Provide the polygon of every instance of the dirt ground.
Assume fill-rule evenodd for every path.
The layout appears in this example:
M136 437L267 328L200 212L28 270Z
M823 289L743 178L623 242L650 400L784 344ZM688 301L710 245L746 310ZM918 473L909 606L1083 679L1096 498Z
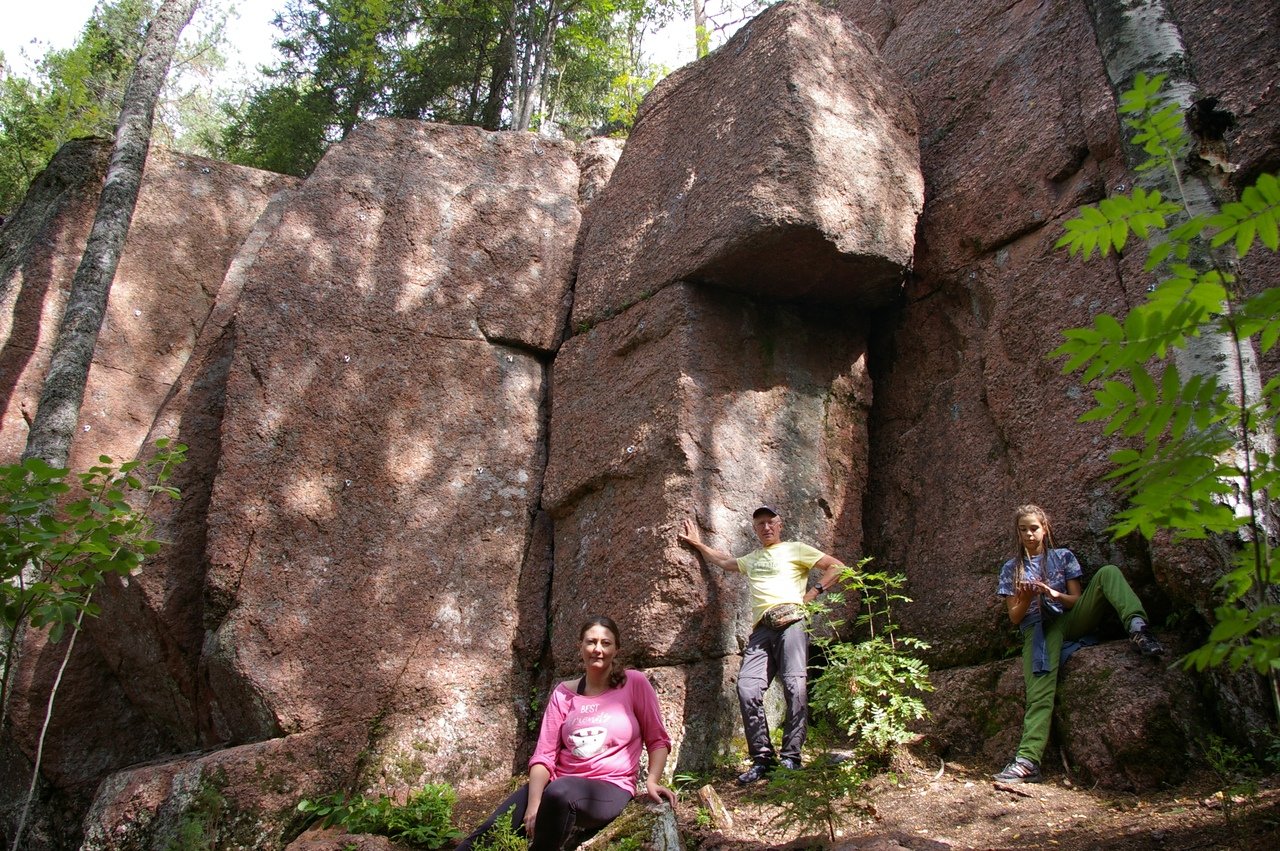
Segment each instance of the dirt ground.
M1139 795L1078 787L1061 768L1048 770L1043 784L998 785L988 776L993 766L933 761L933 766L906 756L892 773L875 778L868 786L868 812L852 818L835 838L815 832L789 835L777 832L777 811L762 801L760 785L742 790L734 784L732 771L708 779L733 817L733 827L706 827L707 811L699 815L700 804L695 788L683 789L677 816L686 847L706 851L745 851L749 849L825 847L851 849L938 851L949 849L1055 849L1059 851L1088 851L1092 849L1178 849L1280 849L1280 776L1255 780L1255 787L1224 799L1221 780L1204 774L1175 789Z

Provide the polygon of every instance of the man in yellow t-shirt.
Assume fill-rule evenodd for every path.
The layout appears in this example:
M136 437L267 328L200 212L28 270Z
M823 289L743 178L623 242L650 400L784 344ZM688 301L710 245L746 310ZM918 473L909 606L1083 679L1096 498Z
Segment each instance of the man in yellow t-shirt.
M779 761L785 767L798 770L807 729L807 684L808 640L803 617L787 622L786 607L811 601L833 584L845 565L807 544L781 541L782 519L776 508L763 504L752 513L753 529L761 547L738 559L703 542L697 524L686 518L679 539L696 549L707 562L724 570L746 574L751 595L753 629L744 650L737 688L752 767L737 778L740 785L752 784L766 776ZM782 747L776 758L771 742L763 701L765 690L776 675L781 678L786 705ZM819 583L806 591L808 576L814 567L823 571Z

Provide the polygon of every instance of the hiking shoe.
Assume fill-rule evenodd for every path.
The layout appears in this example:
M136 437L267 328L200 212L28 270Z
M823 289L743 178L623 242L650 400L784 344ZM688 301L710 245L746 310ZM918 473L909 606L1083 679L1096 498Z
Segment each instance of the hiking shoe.
M1001 771L993 776L995 780L1008 783L1038 783L1043 779L1038 765L1025 758L1018 757Z
M737 777L737 784L743 786L751 785L765 778L771 771L773 767L770 763L753 763L751 768Z
M1131 644L1138 653L1144 656L1154 656L1161 655L1165 652L1164 648L1149 630L1145 626L1130 633Z
M801 766L801 762L799 758L783 757L780 760L779 765L783 768L794 771L800 770Z

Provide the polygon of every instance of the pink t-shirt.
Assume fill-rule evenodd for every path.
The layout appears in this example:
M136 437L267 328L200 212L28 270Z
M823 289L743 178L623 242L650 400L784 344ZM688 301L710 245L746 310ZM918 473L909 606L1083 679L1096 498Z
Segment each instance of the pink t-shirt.
M564 775L606 781L634 794L641 749L671 748L671 741L661 718L656 695L647 678L638 671L626 670L626 682L619 687L591 697L579 695L567 684L561 683L553 690L542 723L536 748L530 760L530 767L540 764L547 768L553 780Z

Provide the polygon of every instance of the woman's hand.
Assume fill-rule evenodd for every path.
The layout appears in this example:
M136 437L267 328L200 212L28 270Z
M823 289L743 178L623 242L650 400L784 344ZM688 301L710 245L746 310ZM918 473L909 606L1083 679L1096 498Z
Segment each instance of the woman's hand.
M526 808L523 825L525 831L526 839L531 843L534 837L534 830L536 822L539 804L530 803Z
M655 779L649 779L646 785L646 797L654 803L661 803L664 799L668 801L674 809L678 797L672 790L657 783Z

